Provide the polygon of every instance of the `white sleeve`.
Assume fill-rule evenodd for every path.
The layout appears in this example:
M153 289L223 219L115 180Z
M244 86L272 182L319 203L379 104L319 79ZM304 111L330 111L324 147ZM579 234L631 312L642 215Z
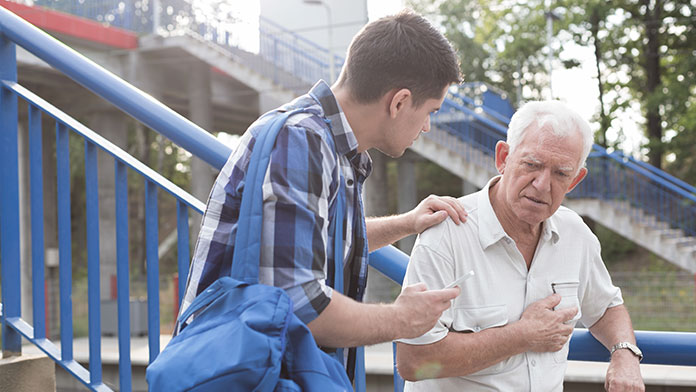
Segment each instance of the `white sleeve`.
M604 314L607 308L617 306L623 303L621 291L619 288L613 285L611 278L601 257L601 248L599 242L595 239L586 251L588 252L587 258L588 262L583 268L584 280L584 286L580 296L582 316L580 320L588 328L595 324Z
M413 249L404 280L403 287L421 282L425 284L428 289L439 289L443 288L454 280L454 265L451 257L419 241ZM444 312L431 330L419 337L411 339L400 339L399 342L415 345L421 345L434 343L442 339L447 335L452 324L453 317L451 307ZM436 230L429 230L422 234L426 236L436 235L441 236ZM420 241L425 238L419 238Z

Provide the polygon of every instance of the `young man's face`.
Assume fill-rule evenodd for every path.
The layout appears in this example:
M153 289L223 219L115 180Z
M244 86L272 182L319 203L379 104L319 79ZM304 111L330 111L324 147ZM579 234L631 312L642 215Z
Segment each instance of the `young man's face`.
M430 119L431 115L438 111L443 103L447 88L445 87L440 98L430 98L417 107L413 104L412 96L403 103L403 107L399 109L400 112L393 122L391 129L386 131L384 144L380 150L391 157L398 157L404 154L405 150L410 147L422 132L428 132L430 129Z
M503 176L501 183L505 207L520 221L530 225L538 225L556 212L564 198L585 176L587 169L579 167L583 149L582 135L577 131L565 136L557 136L549 130L539 128L533 123L525 133L521 142L510 154L507 143L498 146L496 153L496 163Z

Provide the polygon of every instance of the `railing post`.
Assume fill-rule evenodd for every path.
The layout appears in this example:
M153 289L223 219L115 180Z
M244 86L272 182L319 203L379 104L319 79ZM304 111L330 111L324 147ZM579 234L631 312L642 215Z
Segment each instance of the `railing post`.
M117 283L118 342L119 350L119 390L128 392L132 391L132 384L130 340L129 266L128 223L128 196L127 169L124 163L117 160L115 164L116 214Z
M4 321L8 318L21 317L20 256L19 204L18 149L18 112L16 95L7 89L0 87L0 259L2 266L2 345L3 357L21 355L21 336ZM0 33L0 79L10 81L17 81L16 51L15 44Z
M85 190L86 224L88 283L88 316L90 385L102 384L101 335L100 283L99 224L98 166L97 147L92 143L85 140Z

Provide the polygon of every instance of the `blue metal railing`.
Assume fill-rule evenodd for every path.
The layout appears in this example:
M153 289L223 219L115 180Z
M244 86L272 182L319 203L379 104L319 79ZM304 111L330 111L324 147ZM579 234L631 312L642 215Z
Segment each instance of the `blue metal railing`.
M150 362L159 352L159 290L155 277L158 261L154 248L157 237L157 189L162 188L177 200L179 294L183 295L188 263L188 212L202 213L203 204L89 129L16 83L16 43L137 119L219 169L231 151L194 124L17 17L0 7L0 185L0 255L2 263L2 344L4 353L21 353L21 335L37 346L92 390L109 390L101 380L99 305L98 204L97 191L96 150L101 149L113 156L115 161L118 257L118 318L120 390L129 390L131 381L129 335L128 286L127 168L146 179L146 241L148 273L148 331ZM72 350L72 317L70 310L71 292L70 217L69 148L66 142L70 131L85 139L85 164L86 208L88 219L88 281L90 365L88 371L74 360ZM37 283L43 269L42 207L41 172L40 116L49 116L56 122L59 211L61 302L61 348L48 340L42 332L45 325L42 285ZM21 317L19 260L20 256L17 130L17 99L27 101L30 144L31 207L32 225L32 246L34 325L29 325ZM637 336L646 353L646 363L678 364L696 366L696 339L694 334L684 334L638 331ZM453 101L443 113L456 113L457 108L470 117L461 127L451 131L474 144L487 147L502 127L476 108L468 108ZM391 247L387 247L371 255L370 262L398 283L403 279L408 257ZM607 360L606 350L584 332L576 331L571 342L570 359Z
M2 313L3 355L21 354L21 335L32 343L93 391L110 390L101 380L101 346L99 267L99 224L97 150L101 149L113 157L115 162L117 269L117 292L120 390L131 391L131 377L128 251L128 170L134 171L146 180L146 254L148 290L148 342L151 362L160 352L158 256L158 189L162 189L175 198L177 207L179 281L185 284L188 270L188 212L203 213L204 204L100 136L17 83L15 42L35 55L116 104L129 114L172 138L188 138L189 148L198 148L211 164L222 166L230 150L219 142L206 148L203 143L215 139L200 128L4 9L0 8L0 154L0 196L0 256L2 263ZM74 360L73 349L71 201L70 196L70 150L68 140L70 132L84 138L88 277L89 372ZM42 163L42 132L41 122L43 115L52 118L56 124L56 155L60 306L60 347L45 337L44 266ZM19 258L18 135L18 99L27 102L30 166L30 201L31 221L33 326L21 319Z
M655 227L661 227L666 225L670 228L681 230L685 236L696 236L696 188L662 171L619 152L608 153L604 148L595 144L587 162L590 174L568 196L568 198L589 198L610 201L625 202L621 207L636 220ZM470 98L450 92L440 111L434 115L432 121L440 128L455 136L464 142L461 151L454 151L469 159L468 148L472 147L488 156L494 156L496 141L506 140L506 122L504 117L494 114L485 107ZM489 169L490 161L472 161L485 169ZM437 136L426 133L424 137L432 137L438 143Z

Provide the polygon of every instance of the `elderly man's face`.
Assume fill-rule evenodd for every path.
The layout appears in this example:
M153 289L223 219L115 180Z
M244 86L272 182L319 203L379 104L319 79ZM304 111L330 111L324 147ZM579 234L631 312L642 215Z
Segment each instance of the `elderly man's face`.
M525 133L521 142L511 154L507 143L501 142L496 146L496 166L503 177L500 182L504 203L509 212L522 222L532 225L538 224L551 216L559 207L566 193L570 192L586 175L587 169L579 168L583 147L583 141L580 132L574 132L566 136L557 136L549 130L538 128L534 123Z

